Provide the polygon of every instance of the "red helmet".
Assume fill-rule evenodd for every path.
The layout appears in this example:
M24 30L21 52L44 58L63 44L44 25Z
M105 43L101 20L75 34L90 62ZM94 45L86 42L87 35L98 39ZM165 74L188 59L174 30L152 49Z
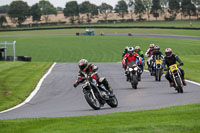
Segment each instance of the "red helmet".
M138 46L136 46L135 49L136 52L139 52L140 51L140 47Z
M81 71L85 71L88 67L88 61L85 59L81 59L78 64L79 67Z
M171 48L167 48L166 47L165 52L166 57L171 57L172 55L172 49Z

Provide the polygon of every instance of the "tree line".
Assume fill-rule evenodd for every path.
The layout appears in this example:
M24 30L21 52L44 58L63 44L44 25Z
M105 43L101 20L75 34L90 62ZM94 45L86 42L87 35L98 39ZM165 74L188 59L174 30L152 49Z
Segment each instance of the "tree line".
M117 4L116 4L114 8L110 5L106 3L103 3L99 6L89 2L90 1L85 1L80 4L77 3L77 1L71 1L67 2L64 9L60 7L55 8L48 0L40 0L39 2L29 7L27 3L23 1L13 1L10 5L0 6L0 13L7 13L10 18L11 18L12 22L21 25L28 17L32 16L33 21L37 22L41 21L41 16L44 16L46 24L48 22L48 18L50 14L57 15L57 11L63 11L65 17L70 18L71 23L74 23L76 21L81 24L83 18L80 17L80 14L86 14L87 18L86 22L90 23L93 16L99 14L99 13L103 14L104 21L108 21L108 13L114 12L118 13L121 18L125 18L123 16L129 12L131 13L131 19L133 19L133 13L137 14L137 20L143 20L143 14L147 14L149 21L151 13L156 19L160 16L158 15L168 12L171 16L165 16L165 20L174 20L179 12L183 16L189 16L190 19L192 15L198 17L200 10L200 0L119 0ZM5 16L0 16L0 26L7 22Z

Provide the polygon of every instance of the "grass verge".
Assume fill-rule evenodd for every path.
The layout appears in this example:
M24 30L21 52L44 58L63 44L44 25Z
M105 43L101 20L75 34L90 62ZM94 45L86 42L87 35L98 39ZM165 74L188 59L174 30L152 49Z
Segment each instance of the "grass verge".
M47 69L48 69L51 64L50 62L33 62L29 63L25 62L0 62L0 110L4 110L16 105L24 101L26 97L28 97L31 92L33 91L37 84L39 80L43 75Z
M154 110L144 111L139 111L119 113L108 114L104 115L86 116L79 117L59 118L49 118L29 119L7 120L0 120L0 132L11 133L34 133L38 132L47 133L80 133L78 132L85 133L128 133L173 133L196 133L200 132L200 104L193 104L191 105L187 105L167 108Z

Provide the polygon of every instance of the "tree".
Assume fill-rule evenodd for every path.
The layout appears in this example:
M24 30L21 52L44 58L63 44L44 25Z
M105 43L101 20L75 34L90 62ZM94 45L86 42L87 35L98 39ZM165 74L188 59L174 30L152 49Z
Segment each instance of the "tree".
M170 17L175 19L177 14L178 12L179 14L180 7L179 0L169 0L169 7L168 11L172 16Z
M77 1L71 1L66 3L63 13L64 11L64 16L66 17L70 17L71 23L74 23L75 19L75 16L79 16L79 7Z
M108 18L108 12L110 12L114 9L113 8L111 5L104 3L102 3L99 7L99 9L100 13L104 14L104 18L106 22Z
M156 19L157 22L157 18L159 17L159 11L161 10L160 1L161 0L153 0L152 3L151 14L153 14L153 15Z
M18 23L18 25L21 25L27 18L28 17L30 16L30 12L29 7L26 2L20 1L13 1L10 5L9 7L8 14L12 21Z
M9 5L3 5L5 6L0 6L0 13L7 13L9 8Z
M115 7L115 12L119 13L119 16L120 14L122 18L124 18L124 14L128 12L128 7L127 3L123 0L119 0L121 1L118 1L118 3Z
M131 16L132 21L133 20L133 16L134 4L134 0L126 0L128 4L127 4L130 10Z
M138 17L140 21L141 19L142 21L142 16L145 12L145 8L143 3L142 0L135 0L134 6L135 4L135 10L134 10L136 15L140 14L139 15Z
M166 8L169 1L170 0L160 0L161 10L161 16L164 12L165 15L165 8Z
M200 0L192 0L192 1L196 7L197 9L197 14L196 12L197 18L197 20L200 12Z
M91 18L93 15L97 15L98 13L98 8L95 4L91 4L89 1L85 1L83 2L79 5L80 9L79 7L80 11L80 13L84 13L85 14L86 12L87 16L87 22L89 23L91 20L90 16Z
M191 19L191 15L192 16L196 15L196 9L195 5L191 3L191 0L183 0L181 4L181 11L184 16L189 16L189 19Z
M152 1L150 0L143 0L144 5L146 12L146 13L148 17L148 22L150 19L150 11L152 3Z
M62 7L58 7L57 6L56 11L63 11L63 8Z
M40 9L39 4L35 3L37 4L35 4L31 7L31 11L29 12L31 12L32 20L35 21L40 21L42 13Z
M0 19L0 27L4 26L3 25L3 23L7 23L6 17L5 16L1 16Z
M42 15L44 15L45 19L46 24L48 22L48 18L50 14L58 15L57 14L56 8L48 1L42 0L39 2L39 6L41 10Z

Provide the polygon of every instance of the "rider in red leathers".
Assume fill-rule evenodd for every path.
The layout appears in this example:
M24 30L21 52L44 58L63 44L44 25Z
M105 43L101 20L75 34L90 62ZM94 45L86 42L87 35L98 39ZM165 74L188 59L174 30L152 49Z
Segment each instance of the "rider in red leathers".
M98 84L103 84L108 91L109 91L111 95L113 95L113 91L110 86L106 78L102 77L100 78L97 73L98 68L97 66L93 64L89 64L87 60L83 59L81 59L78 64L78 65L80 69L79 73L78 74L78 78L74 84L73 86L76 88L79 84L80 83L82 78L86 76L84 75L91 75L92 78L96 80Z
M124 66L124 68L126 68L125 74L127 77L127 82L129 79L128 78L127 71L127 67L128 63L132 61L136 62L137 66L138 65L142 63L142 59L141 58L138 54L134 52L134 48L133 47L129 47L128 52L124 57L122 61L122 62Z

